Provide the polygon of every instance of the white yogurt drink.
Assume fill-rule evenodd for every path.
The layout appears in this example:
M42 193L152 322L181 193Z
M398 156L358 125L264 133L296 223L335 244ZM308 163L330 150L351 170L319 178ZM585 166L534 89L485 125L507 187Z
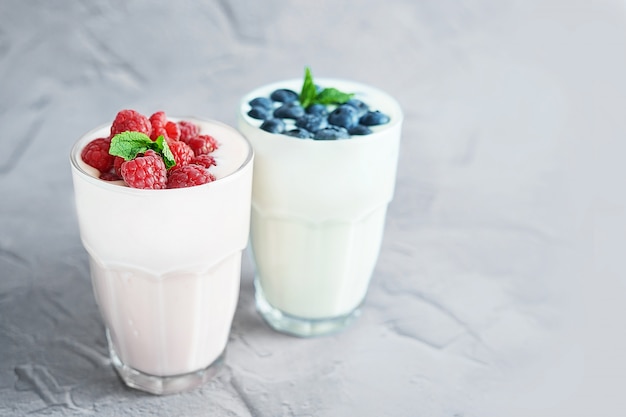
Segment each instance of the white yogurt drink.
M221 145L213 154L217 163L211 170L217 180L206 184L185 188L158 190L136 189L98 179L98 172L84 163L80 156L82 148L92 139L109 136L109 126L96 129L80 138L70 152L77 214L82 242L89 255L94 294L106 327L112 363L127 385L156 394L167 394L190 389L206 381L220 364L227 343L239 293L242 252L248 243L253 162L253 152L248 141L236 130L218 122L189 118L182 118L200 125L201 133L213 135Z
M256 269L255 283L257 308L266 321L276 330L299 336L316 336L336 331L344 327L358 316L378 257L384 230L387 207L393 196L403 116L399 104L385 92L361 84L342 80L322 79L315 81L320 85L355 94L354 98L364 101L374 110L379 110L390 117L389 123L374 127L372 134L335 140L300 139L280 134L269 133L259 128L261 122L248 116L249 101L256 97L268 97L275 89L286 88L300 92L301 80L284 81L264 86L249 93L242 99L239 110L238 129L250 140L255 152L250 243Z

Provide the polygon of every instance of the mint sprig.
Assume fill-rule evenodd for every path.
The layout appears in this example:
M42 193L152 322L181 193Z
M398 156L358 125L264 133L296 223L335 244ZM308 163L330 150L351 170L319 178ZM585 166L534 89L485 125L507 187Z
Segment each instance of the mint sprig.
M314 82L312 73L309 67L305 67L305 73L302 88L299 97L300 104L305 108L313 104L321 104L325 105L332 104L342 104L351 99L355 95L352 93L346 93L334 88L325 88L318 93Z
M137 155L145 153L149 149L153 150L162 157L167 169L172 168L176 163L173 155L163 135L160 135L154 142L145 133L130 131L126 131L115 135L111 140L109 154L121 157L128 161L134 159Z

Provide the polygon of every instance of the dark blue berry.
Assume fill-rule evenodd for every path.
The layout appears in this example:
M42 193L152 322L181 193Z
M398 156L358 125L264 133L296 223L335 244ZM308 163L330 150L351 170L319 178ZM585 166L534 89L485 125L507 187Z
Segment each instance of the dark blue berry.
M271 111L263 107L257 106L256 106L251 108L251 109L247 114L254 119L265 120L271 116Z
M317 140L327 140L346 139L350 137L349 133L345 128L337 126L332 126L332 125L328 127L320 130L315 133L313 138Z
M328 115L328 111L325 105L317 103L318 104L313 104L307 107L306 112L306 113L311 114L326 116Z
M360 118L359 123L368 126L372 126L384 124L388 123L390 120L389 116L380 112L381 111L375 110L377 111L368 111L365 115Z
M278 118L289 119L297 119L305 114L304 108L300 105L294 102L290 102L282 105L274 111L273 115Z
M358 124L359 118L357 113L357 109L350 105L344 105L339 106L328 115L328 122L333 125L343 127L349 129Z
M284 132L286 127L284 121L280 119L273 118L265 120L260 127L261 129L271 133L282 133Z
M352 106L357 110L358 117L361 117L366 114L369 110L369 106L365 103L360 100L356 99L352 99L348 100L345 104Z
M257 97L253 99L248 103L251 107L261 107L267 110L271 110L273 107L273 101L266 97Z
M372 130L367 126L360 124L357 125L349 129L348 131L350 135L367 135L372 133Z
M297 93L292 90L288 89L277 89L271 93L270 98L275 101L286 103L292 102L298 100L299 97Z
M321 129L325 128L329 125L326 117L320 115L310 114L305 114L296 120L295 125L298 127L305 129L310 132L316 132Z
M307 139L307 138L311 138L312 136L311 132L301 128L296 128L285 132L286 135L298 138Z

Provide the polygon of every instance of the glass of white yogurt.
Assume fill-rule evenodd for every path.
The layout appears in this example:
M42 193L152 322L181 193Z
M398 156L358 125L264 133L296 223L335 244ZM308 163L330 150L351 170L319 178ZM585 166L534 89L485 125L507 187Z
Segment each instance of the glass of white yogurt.
M155 394L167 394L187 390L202 384L216 372L222 362L239 294L242 253L248 242L253 164L253 151L248 141L235 129L218 122L189 117L182 119L194 122L200 126L201 132L214 136L221 146L212 154L218 165L210 169L217 179L207 184L185 188L158 190L133 189L118 183L99 180L97 171L85 164L80 157L81 150L91 139L109 136L109 125L98 128L82 136L73 147L70 155L77 213L82 243L88 253L94 294L106 328L111 360L117 372L128 386Z
M238 113L238 128L252 144L255 154L251 223L250 247L256 270L255 293L257 310L271 327L281 332L303 337L323 335L341 330L359 316L379 253L385 225L386 211L394 193L403 114L398 102L383 91L362 84L338 79L316 79L316 84L355 94L354 98L364 101L373 109L379 110L390 117L389 123L373 127L371 134L335 140L300 139L281 134L273 134L260 129L261 122L248 116L250 99L267 96L277 89L286 88L299 93L302 80L288 80L266 85L248 93L242 98Z

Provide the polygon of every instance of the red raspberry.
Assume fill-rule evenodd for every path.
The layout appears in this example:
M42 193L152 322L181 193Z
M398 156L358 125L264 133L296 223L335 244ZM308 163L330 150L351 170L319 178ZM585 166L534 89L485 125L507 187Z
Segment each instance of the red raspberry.
M167 182L167 171L164 163L161 157L152 150L148 150L143 156L139 156L129 161L122 162L121 171L122 177L129 187L133 188L150 189L162 189L166 188Z
M125 162L124 158L123 158L119 156L115 156L114 160L113 169L114 173L120 177L121 177L121 166L123 162Z
M180 140L187 142L190 139L194 137L199 135L200 131L198 126L192 122L183 120L178 122L178 126L180 131Z
M204 155L199 155L194 157L190 162L190 164L195 164L203 166L207 169L208 169L212 166L216 166L217 165L215 160L213 156L206 154L202 154Z
M97 169L101 172L109 172L113 167L115 157L109 154L110 142L109 138L99 138L93 140L86 145L81 152L81 157L84 162L92 167Z
M119 133L127 131L135 131L144 133L149 136L151 135L152 127L148 118L134 110L121 110L116 116L111 127L111 133L110 137L112 137Z
M190 163L191 159L194 157L194 153L192 149L186 143L179 141L171 140L167 140L167 142L176 162L175 168L184 166Z
M178 140L180 137L180 132L178 124L174 122L168 121L165 112L159 111L150 116L149 120L151 124L152 132L150 136L153 141L162 135L166 138L174 140Z
M208 135L199 135L195 137L188 140L187 142L192 149L195 155L199 155L206 154L210 153L214 151L218 148L218 144L216 140L212 136Z
M171 171L169 173L167 184L167 188L181 188L199 185L215 181L215 177L202 166L195 164L190 164Z

